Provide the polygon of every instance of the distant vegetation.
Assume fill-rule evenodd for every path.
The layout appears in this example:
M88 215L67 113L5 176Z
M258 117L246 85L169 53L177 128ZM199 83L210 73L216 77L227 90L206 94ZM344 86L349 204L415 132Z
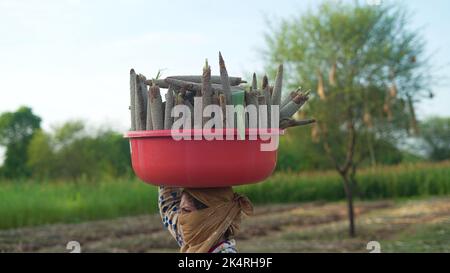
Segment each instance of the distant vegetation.
M72 181L81 179L86 181L105 180L113 180L118 178L129 179L134 176L131 166L128 140L122 137L123 133L107 129L100 129L88 130L82 121L74 120L54 127L48 132L40 128L41 118L32 113L31 108L21 107L17 111L0 114L0 145L6 148L5 161L0 168L0 178L18 181L30 179L39 180L63 180ZM374 142L374 157L377 165L392 165L414 161L424 161L428 159L435 161L450 159L447 137L450 133L449 118L433 118L423 123L423 136L416 146L421 151L426 151L427 157L420 157L409 151L401 150L387 140L378 140ZM334 167L325 154L321 145L313 141L311 137L313 127L291 128L280 140L278 158L277 171L301 171L326 170ZM362 166L372 166L372 162L368 160L361 162Z
M80 222L84 221L142 214L157 212L157 187L148 185L137 180L119 180L89 181L56 182L26 181L4 181L0 186L0 229L39 225L60 222ZM443 195L450 195L450 161L441 163L413 164L362 170L357 177L358 182L357 195L365 200L390 198L389 199ZM293 172L279 172L262 183L237 187L237 191L244 193L256 204L343 200L345 196L339 176L333 171L303 173Z
M3 166L0 166L0 177L7 179L17 179L62 180L75 180L79 179L92 180L119 178L132 178L132 173L128 140L123 138L123 132L118 132L108 129L100 129L88 130L84 122L76 120L67 122L58 126L54 126L49 133L40 128L41 118L35 115L29 107L21 107L17 111L0 114L0 145L6 148L5 160Z
M129 177L132 175L130 158L129 145L128 141L124 139L122 134L109 130L100 130L90 134L86 129L84 123L80 121L72 121L55 128L50 134L42 130L38 130L33 137L28 148L28 154L27 165L33 178L40 179L85 179L89 180L104 179L122 177Z
M0 187L0 229L13 228L27 226L33 226L61 222L69 223L134 215L157 212L157 188L149 186L136 180L129 181L121 180L112 181L93 182L81 181L69 183L65 181L58 182L36 181L13 181L3 182Z
M450 162L443 162L441 163L435 163L407 164L395 166L370 168L361 170L356 177L357 184L356 189L356 197L364 200L391 199L423 196L450 195ZM342 187L340 178L334 171L325 171L323 172L313 172L309 173L281 172L275 174L265 182L253 185L247 185L239 187L239 191L245 193L253 202L260 203L277 203L296 202L319 201L330 201L343 200L345 197L345 193Z

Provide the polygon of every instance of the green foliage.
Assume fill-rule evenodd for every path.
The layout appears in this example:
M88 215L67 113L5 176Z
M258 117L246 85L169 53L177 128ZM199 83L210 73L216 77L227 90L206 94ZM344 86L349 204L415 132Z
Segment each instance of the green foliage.
M27 165L31 172L33 176L38 177L51 177L52 172L55 170L55 161L54 154L51 141L51 137L42 130L38 130L33 137L30 142L27 153L28 155Z
M0 168L0 176L7 178L22 178L31 177L39 179L87 179L91 180L98 179L124 177L130 177L132 174L128 141L120 134L110 130L98 130L98 132L88 132L83 121L70 121L56 127L50 132L46 132L40 129L41 119L32 113L31 109L27 107L21 107L15 112L7 112L0 115L0 145L5 146L6 150L4 164Z
M118 179L120 180L84 181L62 181L58 182L32 181L0 181L0 229L12 228L61 222L77 222L157 212L157 188L135 180ZM358 175L358 196L368 199L390 198L425 197L433 195L450 195L450 162L443 163L402 165L394 167L380 167L361 171ZM326 171L311 173L279 172L264 182L258 184L235 187L237 191L245 194L256 204L299 202L320 201L318 200L330 201L343 200L345 196L339 176L334 172Z
M428 119L421 124L421 138L425 143L425 150L429 159L436 161L446 160L450 159L450 118L444 118L434 117Z
M342 166L348 159L349 144L353 129L356 133L356 142L355 161L370 160L378 164L378 158L386 156L382 153L377 155L377 142L396 144L396 140L404 137L404 128L409 132L415 121L414 104L429 94L429 88L432 78L429 72L428 60L424 54L424 43L418 31L408 29L409 15L402 7L384 3L379 6L358 5L326 0L316 11L310 10L295 18L282 20L279 24L272 25L266 36L267 45L265 56L268 68L274 73L277 63L284 62L288 83L288 88L293 89L300 86L313 91L310 100L305 108L306 116L311 116L318 120L316 127L317 141L322 144L328 144L330 158ZM386 160L397 162L399 158L390 158Z
M401 165L393 167L378 167L360 171L357 175L358 186L356 190L357 196L365 200L372 200L392 198L403 198L419 196L450 195L450 162L445 162L440 164L419 164ZM254 185L247 185L238 187L238 191L244 193L255 203L283 203L296 202L323 201L335 201L345 199L345 194L339 174L329 171L325 172L309 173L304 174L298 173L277 173L264 182Z
M129 147L128 141L119 134L110 130L97 132L96 134L87 132L82 121L70 121L58 127L55 127L53 133L47 133L40 131L34 136L29 146L28 153L29 159L27 163L32 172L33 176L38 179L78 179L82 178L91 180L120 177L130 177L132 172L131 167Z
M312 142L310 137L311 131L311 127L299 127L295 128L292 128L286 131L285 135L280 138L277 163L277 171L291 171L329 169L333 167L324 153L321 146Z
M64 146L68 146L78 139L86 135L85 128L85 126L83 122L79 120L75 120L73 121L69 121L58 127L58 126L54 128L54 135L55 143L59 146L63 147Z
M91 220L104 219L155 212L157 208L157 187L151 187L141 182L135 181L116 180L112 181L93 182L81 181L75 183L59 182L17 181L0 183L0 229L39 225L61 222L70 223Z
M385 139L380 138L382 139L376 139L374 144L373 145L374 151L374 155L376 163L382 165L394 165L398 164L403 161L403 153L392 143ZM365 165L370 165L370 161L368 160L367 160Z
M310 138L312 127L299 127L295 128L292 128L286 131L285 135L280 138L280 142L277 163L277 171L294 171L317 170L328 170L334 167L331 163L328 157L320 143L316 143ZM373 144L375 163L382 165L393 165L398 164L404 160L403 154L395 145L384 139L375 139ZM362 166L371 166L372 162L367 158L359 164ZM365 134L363 137L367 137Z
M26 165L27 159L27 153L28 145L35 132L40 128L41 119L32 112L31 108L25 107L20 107L16 112L6 112L0 115L0 145L5 146L6 150L5 160L0 169L0 175L8 178L17 177L27 177L30 173Z

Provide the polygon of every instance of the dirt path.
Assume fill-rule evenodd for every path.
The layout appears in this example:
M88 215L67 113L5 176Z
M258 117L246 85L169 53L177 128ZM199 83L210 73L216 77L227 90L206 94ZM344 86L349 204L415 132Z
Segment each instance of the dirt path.
M256 208L254 216L243 220L242 233L237 237L238 247L241 252L365 252L367 242L374 240L384 242L389 242L406 235L413 234L418 227L429 224L450 223L450 198L403 202L398 204L390 201L368 202L358 202L356 208L358 237L348 239L345 203L317 203L263 206ZM145 216L129 217L112 220L89 222L78 224L61 224L12 230L0 231L0 252L68 252L65 247L68 242L74 240L80 242L83 252L175 252L179 249L167 231L163 229L158 215L147 215Z

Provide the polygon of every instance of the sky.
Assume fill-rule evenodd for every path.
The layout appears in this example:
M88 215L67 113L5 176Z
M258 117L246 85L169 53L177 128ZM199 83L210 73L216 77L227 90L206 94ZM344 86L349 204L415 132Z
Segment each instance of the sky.
M275 1L255 0L240 1L174 0L163 1L123 0L0 0L0 113L14 110L23 105L30 106L36 114L42 117L44 130L71 119L83 119L92 127L104 125L123 132L129 127L129 73L130 67L152 79L161 68L164 75L200 74L205 58L209 60L214 75L218 73L218 50L224 55L230 75L236 76L247 75L251 72L264 70L260 52L264 47L264 33L267 28L267 21L272 22L297 15L310 7L316 6L319 2L311 0L297 1L279 0ZM410 27L419 28L427 41L427 53L433 53L434 63L442 76L450 73L450 36L447 31L450 24L450 0L409 0L404 2L414 14ZM450 116L450 94L448 85L442 84L434 89L436 98L419 105L418 114L421 118L433 115Z

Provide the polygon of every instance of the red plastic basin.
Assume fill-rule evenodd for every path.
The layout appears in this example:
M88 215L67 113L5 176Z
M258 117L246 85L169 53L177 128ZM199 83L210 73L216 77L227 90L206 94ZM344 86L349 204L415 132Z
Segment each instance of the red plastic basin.
M271 175L276 165L277 157L277 150L269 151L261 151L261 143L270 143L270 140L261 140L258 136L257 140L249 140L248 135L257 133L255 129L246 129L246 140L207 140L203 138L199 140L181 140L177 141L172 138L170 130L144 131L135 131L126 133L124 137L129 138L133 170L140 179L149 184L182 187L221 187L255 183L263 180ZM278 135L284 132L277 129L272 129L270 135ZM201 133L201 130L190 130L186 132L192 135Z

